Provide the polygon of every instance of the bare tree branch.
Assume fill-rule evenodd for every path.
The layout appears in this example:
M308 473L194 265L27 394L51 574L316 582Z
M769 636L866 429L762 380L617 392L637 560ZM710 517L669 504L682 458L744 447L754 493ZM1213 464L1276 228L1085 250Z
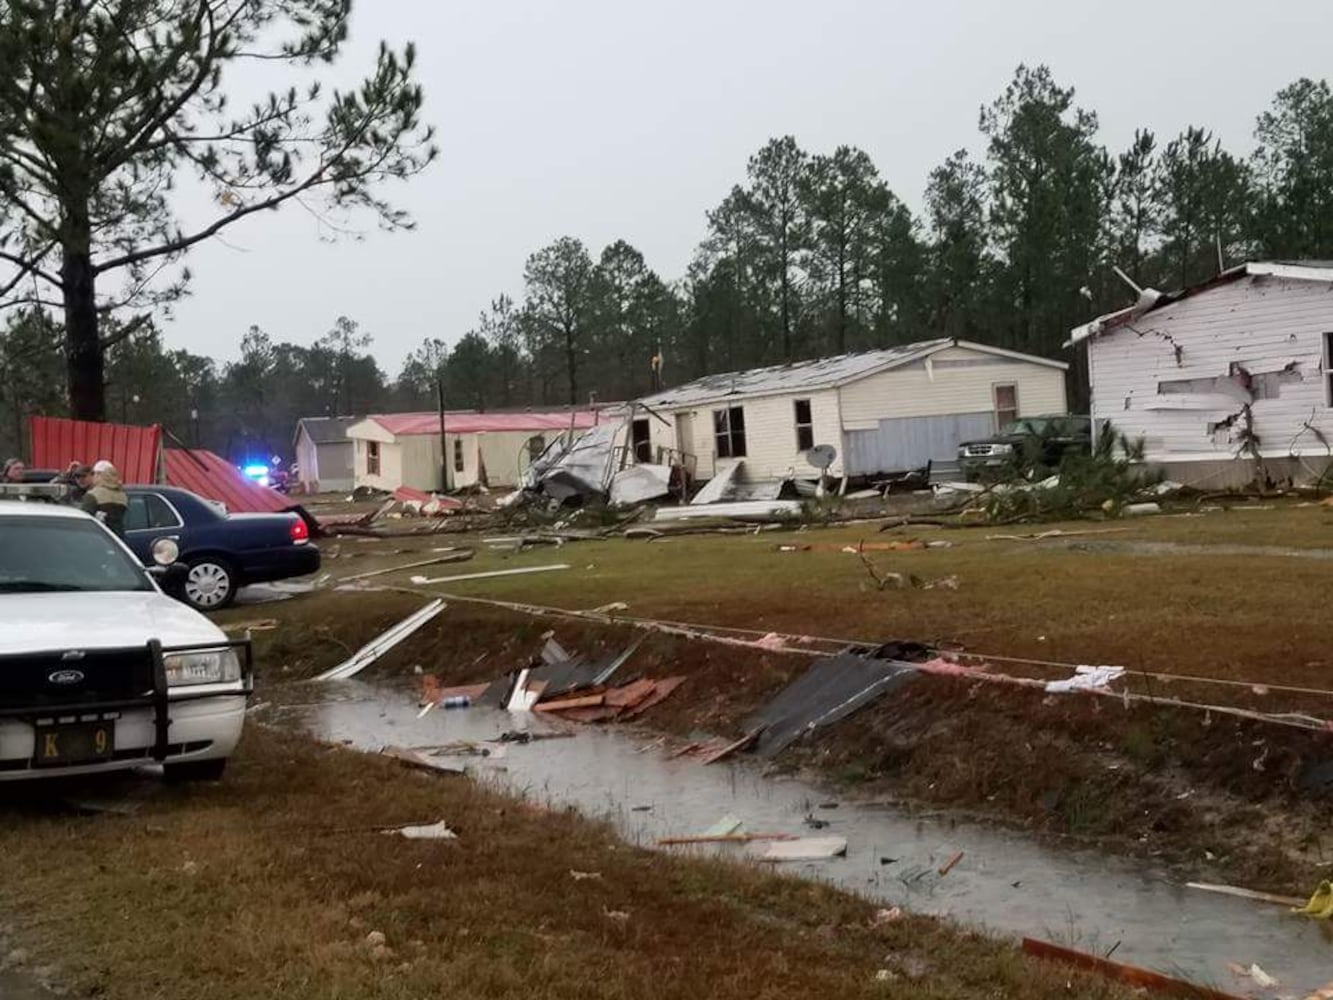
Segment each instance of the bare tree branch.
M34 257L24 258L0 249L0 259L14 265L20 269L18 275L5 285L0 287L0 297L5 296L25 278L30 274L36 275L58 289L64 289L61 280L38 266L39 262L57 245L53 242Z

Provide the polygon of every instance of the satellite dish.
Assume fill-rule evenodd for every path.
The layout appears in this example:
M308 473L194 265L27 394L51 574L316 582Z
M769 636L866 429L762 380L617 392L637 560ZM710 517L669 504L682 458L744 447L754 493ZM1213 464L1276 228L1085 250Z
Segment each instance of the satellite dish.
M837 456L836 448L831 445L818 445L805 452L805 459L809 465L822 470L828 469L833 463Z

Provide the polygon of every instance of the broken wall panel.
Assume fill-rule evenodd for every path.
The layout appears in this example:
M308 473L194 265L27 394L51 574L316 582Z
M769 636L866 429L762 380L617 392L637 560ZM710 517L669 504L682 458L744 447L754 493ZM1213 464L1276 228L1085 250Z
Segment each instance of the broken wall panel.
M1148 461L1165 466L1169 476L1188 483L1207 475L1209 485L1227 485L1227 462L1236 458L1238 444L1233 435L1208 430L1248 401L1263 457L1278 460L1288 455L1327 456L1326 447L1304 425L1308 420L1319 433L1333 440L1333 410L1326 380L1315 375L1322 366L1326 331L1333 331L1333 295L1327 282L1246 278L1220 285L1148 313L1128 325L1091 340L1088 345L1094 420L1109 423L1128 437L1147 439ZM1253 464L1242 458L1238 464L1242 478L1253 475ZM1186 400L1205 395L1197 404ZM1248 390L1241 369L1248 373Z

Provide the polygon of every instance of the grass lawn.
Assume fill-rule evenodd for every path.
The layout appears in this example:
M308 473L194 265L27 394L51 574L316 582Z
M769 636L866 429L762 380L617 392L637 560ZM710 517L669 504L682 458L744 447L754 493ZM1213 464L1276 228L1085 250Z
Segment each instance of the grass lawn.
M56 963L62 979L82 994L116 998L377 998L476 997L757 1000L805 997L999 998L1112 997L1127 995L1102 982L1026 960L1013 947L916 916L875 926L872 905L816 884L734 864L668 856L626 846L606 828L565 812L546 812L480 788L469 781L405 771L395 764L251 726L226 781L218 785L150 790L133 816L52 814L5 804L5 868L0 904L38 964ZM457 842L411 841L383 835L377 827L442 820L459 834ZM570 871L598 874L576 880Z

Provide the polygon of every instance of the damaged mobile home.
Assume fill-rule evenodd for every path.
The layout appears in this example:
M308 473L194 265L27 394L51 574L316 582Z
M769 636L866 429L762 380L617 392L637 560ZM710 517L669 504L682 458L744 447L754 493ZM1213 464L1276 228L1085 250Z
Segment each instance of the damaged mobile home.
M822 444L834 450L828 475L871 479L954 461L960 441L989 435L1018 416L1066 413L1065 363L952 338L941 338L884 349L707 376L639 400L645 412L635 412L629 444L637 461L662 462L679 455L699 480L709 480L741 460L741 479L753 482L819 477L824 469L811 463L811 450Z
M1144 289L1136 306L1100 317L1072 331L1069 344L1087 344L1093 419L1099 424L1110 422L1130 439L1143 438L1146 461L1186 485L1224 488L1271 482L1307 483L1322 476L1333 456L1333 262L1256 262L1235 267L1198 286L1170 294Z

